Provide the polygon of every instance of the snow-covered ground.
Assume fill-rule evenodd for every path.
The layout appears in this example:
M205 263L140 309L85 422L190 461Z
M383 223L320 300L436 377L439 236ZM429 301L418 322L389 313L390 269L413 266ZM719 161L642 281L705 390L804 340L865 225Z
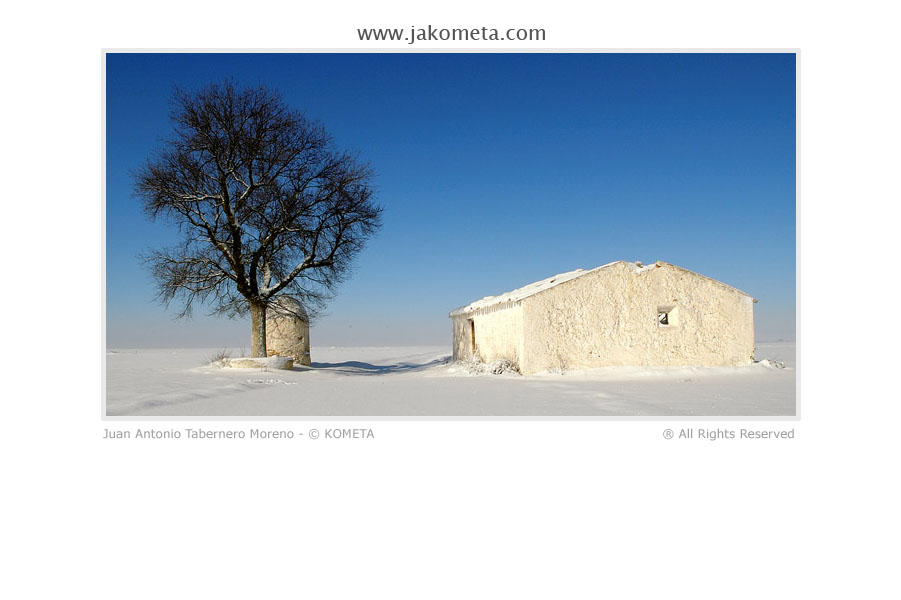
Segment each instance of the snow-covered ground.
M758 364L742 367L699 368L620 367L527 376L472 374L460 364L453 364L447 347L313 348L313 367L296 367L292 370L226 369L208 366L214 350L183 349L163 350L108 350L107 355L107 415L112 416L633 416L795 416L795 344L791 342L757 344Z

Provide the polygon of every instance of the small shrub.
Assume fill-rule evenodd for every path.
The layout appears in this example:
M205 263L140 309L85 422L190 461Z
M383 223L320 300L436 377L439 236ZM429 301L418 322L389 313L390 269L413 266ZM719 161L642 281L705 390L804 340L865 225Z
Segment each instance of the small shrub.
M769 359L761 359L758 363L766 367L778 369L785 369L785 362Z
M462 362L463 368L470 374L488 374L499 375L507 373L520 373L518 365L512 360L505 358L499 358L489 363L482 362L476 357L472 356Z
M223 349L209 357L209 362L212 366L225 367L229 365L231 358L231 351L224 347Z
M500 358L494 361L493 361L486 366L489 373L497 375L508 373L514 373L519 374L519 368L517 364L506 358Z
M561 375L565 374L568 369L568 364L565 358L562 353L557 349L554 354L554 364L548 370L551 374Z
M460 360L461 365L466 372L470 374L478 374L482 373L483 365L475 356L471 356L466 359L461 361Z

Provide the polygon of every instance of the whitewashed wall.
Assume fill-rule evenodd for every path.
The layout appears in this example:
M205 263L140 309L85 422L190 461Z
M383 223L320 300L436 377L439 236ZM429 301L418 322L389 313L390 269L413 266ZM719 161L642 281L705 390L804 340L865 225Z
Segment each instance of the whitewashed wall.
M754 358L753 298L717 281L665 263L639 270L633 263L617 263L523 299L522 304L524 337L523 358L520 367L524 374L556 368L570 369L622 365L700 365L713 366L746 364ZM676 308L676 323L668 326L657 325L658 307Z
M453 317L453 353L456 360L466 359L474 355L471 340L470 318L475 325L475 354L482 362L490 362L497 359L505 358L519 364L522 356L523 346L523 328L522 307L517 304L505 304Z

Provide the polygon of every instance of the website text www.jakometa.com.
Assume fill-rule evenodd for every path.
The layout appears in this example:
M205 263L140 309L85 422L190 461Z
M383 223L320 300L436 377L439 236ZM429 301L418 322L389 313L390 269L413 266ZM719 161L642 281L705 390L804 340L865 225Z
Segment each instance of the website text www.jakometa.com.
M545 41L546 37L545 29L539 28L515 28L501 29L484 27L476 28L440 28L429 25L428 27L391 28L361 28L356 29L359 41L402 41L410 45L419 42L446 41Z

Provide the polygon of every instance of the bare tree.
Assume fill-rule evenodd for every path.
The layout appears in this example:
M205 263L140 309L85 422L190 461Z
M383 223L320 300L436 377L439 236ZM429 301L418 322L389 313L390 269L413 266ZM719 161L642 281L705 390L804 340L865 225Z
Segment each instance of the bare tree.
M266 356L266 310L280 294L293 297L308 307L320 307L347 274L352 260L380 226L381 208L375 203L371 169L353 154L337 150L325 129L286 104L277 92L264 87L240 88L232 81L191 93L177 88L170 116L175 134L135 174L135 192L150 219L164 218L176 224L184 236L177 246L149 252L143 256L157 283L159 298L168 306L174 298L183 302L179 316L190 315L195 302L209 304L214 312L232 317L250 312L252 325L251 356Z

